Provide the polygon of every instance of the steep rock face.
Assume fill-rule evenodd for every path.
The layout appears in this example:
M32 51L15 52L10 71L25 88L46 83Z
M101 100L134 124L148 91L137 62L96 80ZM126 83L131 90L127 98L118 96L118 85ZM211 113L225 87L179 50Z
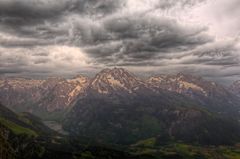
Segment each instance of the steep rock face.
M240 80L234 82L233 83L230 87L229 90L239 97L240 97Z
M42 80L37 80L21 78L8 78L4 79L0 79L0 100L3 104L15 109L16 110L20 110L25 109L17 106L21 106L33 103L34 101L38 101L41 97L40 91L41 85L42 85L44 81Z
M61 110L66 108L73 104L79 95L84 94L86 88L89 82L88 78L87 78L83 76L78 76L74 78L66 80L67 79L58 79L52 78L54 79L48 79L43 83L42 88L42 96L38 103L39 107L46 107L47 111L51 112L57 110Z
M121 68L116 68L112 69L105 69L103 70L95 76L95 77L91 82L89 88L101 94L109 94L113 92L123 92L132 93L138 89L140 89L138 88L145 85L145 83L144 82L131 73Z
M89 82L89 78L82 76L78 76L72 79L66 79L53 77L45 80L37 80L21 78L17 78L1 79L0 82L0 101L5 105L15 110L20 111L28 111L33 112L36 107L45 109L50 112L57 110L61 110L66 108L72 104L77 98L80 94L84 93L85 89Z
M179 73L180 74L174 75L162 75L151 77L146 81L150 86L153 89L161 89L170 91L185 95L199 102L209 110L216 112L220 114L235 114L235 116L239 116L240 106L239 102L240 102L239 98L230 92L225 88L217 83L205 80L200 77Z
M201 96L210 97L220 95L220 96L224 96L228 95L228 92L222 87L214 82L212 82L204 80L200 77L179 73L180 74L174 75L161 75L153 77L150 77L147 81L147 83L151 84L153 87L157 88L161 88L170 91L172 91L190 96L191 97L197 96Z

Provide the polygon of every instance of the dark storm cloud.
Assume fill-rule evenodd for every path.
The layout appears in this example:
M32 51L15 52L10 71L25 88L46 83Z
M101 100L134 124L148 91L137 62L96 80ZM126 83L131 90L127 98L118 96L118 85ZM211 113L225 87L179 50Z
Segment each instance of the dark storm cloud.
M156 6L156 8L167 9L169 9L176 6L183 7L183 8L186 7L194 6L194 5L205 1L207 0L159 0L159 2Z
M67 21L67 18L74 14L78 17L87 17L89 18L98 16L104 16L113 12L114 12L123 6L125 1L117 0L54 0L2 0L0 3L0 30L18 37L33 38L32 40L11 40L1 41L1 45L7 47L30 47L35 44L36 46L40 45L63 44L69 43L69 33L70 25ZM96 30L95 37L99 35L100 40L102 39L103 35L100 30ZM82 32L80 33L84 35L86 30L81 29ZM85 23L83 20L83 24Z
M38 56L42 57L47 56L51 53L48 52L38 52L40 53L35 53L31 56Z
M23 66L27 66L29 62L29 60L27 57L26 59L24 55L20 56L12 55L13 56L9 55L11 56L5 56L1 55L0 58L0 67L4 68L15 67L13 68L18 68Z
M82 15L92 15L96 16L98 14L107 14L111 13L115 11L124 5L125 0L100 0L102 1L96 0L0 0L0 12L1 22L6 23L13 24L20 24L34 22L38 23L42 20L50 19L54 19L70 12L74 12L78 13Z
M48 26L43 29L38 26L27 26L21 27L23 26L16 27L16 29L12 28L4 28L2 29L0 25L0 30L8 34L3 34L3 36L1 36L1 31L0 34L0 45L3 47L7 47L12 48L16 47L25 48L31 47L48 45L57 44L62 44L67 43L65 42L69 40L67 36L68 32L66 29L62 28L58 28L58 26L50 25L52 26ZM55 27L56 28L51 28L51 27Z
M187 27L180 25L177 21L169 19L163 18L157 18L150 16L139 17L136 15L132 16L114 16L109 18L104 21L102 26L94 28L93 27L89 33L85 32L85 35L79 35L81 41L90 47L84 50L91 56L97 58L107 58L106 63L110 62L114 59L124 59L126 63L128 60L143 61L159 58L163 54L173 53L192 50L196 47L207 43L213 40L209 35L205 34L206 28L195 28ZM106 60L100 60L101 62Z
M212 44L210 44L204 47L202 47L196 50L192 53L192 56L196 56L198 58L196 59L191 61L191 63L198 64L214 65L225 66L229 66L240 65L239 49L237 47L237 42L235 41L227 42L229 41L225 41L223 42L216 42Z
M140 15L125 16L117 15L113 18L109 18L99 25L94 24L88 24L88 20L84 18L81 22L81 25L74 23L74 33L69 42L69 26L62 26L65 20L64 17L73 14L77 14L81 16L105 16L116 11L126 5L125 1L115 0L39 0L4 0L0 2L0 26L1 30L5 31L18 36L30 38L36 38L32 40L7 41L1 42L2 46L9 47L30 47L35 45L68 44L72 43L78 46L90 46L90 48L85 50L93 57L103 55L103 57L112 56L119 51L126 56L139 59L155 57L158 52L174 52L177 48L181 51L191 49L200 44L206 43L210 40L209 37L204 37L204 35L200 35L203 30L190 30L190 34L180 26L174 20L160 19L156 19L147 17L137 18ZM183 1L177 3L173 1L158 1L162 4L168 3L170 7L179 4L185 5L188 2ZM110 42L117 42L122 43L115 46L103 46ZM100 50L100 53L94 53ZM189 4L194 2L192 0Z
M8 31L15 31L15 34L19 32L23 31L22 35L26 34L27 35L32 33L25 32L25 34L23 28L25 26L31 27L29 26L36 26L36 25L45 23L46 20L57 21L58 21L60 17L64 14L65 14L69 7L71 1L63 0L1 0L0 3L0 25Z
M36 59L34 62L34 64L43 64L51 62L51 60L47 58L39 58L41 59Z
M0 46L5 47L13 48L14 47L22 47L26 48L31 47L35 47L36 45L41 46L48 45L49 43L49 41L43 40L38 40L34 39L28 40L11 40L1 39L0 37Z
M2 0L0 3L0 15L7 18L19 18L27 20L30 19L36 18L40 19L51 18L56 16L63 11L66 10L67 7L69 2L68 1L58 0Z
M73 0L70 10L71 11L73 11L77 13L86 14L92 16L90 15L97 16L103 16L107 14L113 13L114 12L125 5L125 0Z

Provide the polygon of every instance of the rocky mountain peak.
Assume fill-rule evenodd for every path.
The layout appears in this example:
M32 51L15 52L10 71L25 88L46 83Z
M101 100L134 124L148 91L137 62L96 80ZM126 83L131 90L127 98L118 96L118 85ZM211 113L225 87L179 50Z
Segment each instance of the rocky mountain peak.
M154 88L157 89L162 89L179 93L187 95L191 97L199 96L212 97L224 96L228 96L228 92L225 88L220 85L219 85L214 82L205 80L202 78L198 76L191 75L183 73L179 73L175 75L159 75L151 77L146 81L150 85Z
M73 83L85 84L89 82L89 78L83 75L78 75L73 78L67 80L68 82Z
M178 80L185 79L191 79L196 78L194 79L198 78L200 78L189 74L188 74L180 72L180 73L177 74L176 77Z
M141 83L141 80L131 73L122 68L114 68L112 69L105 69L98 73L92 81L91 84L92 89L93 89L99 92L100 93L107 94L111 92L112 91L120 90L129 92L130 93L131 93L133 88Z
M192 96L193 92L196 93L206 96L208 95L203 85L202 79L201 78L190 75L183 73L179 73L175 75L159 75L151 77L146 82L153 86L151 87L159 88L167 90L172 91L183 94L186 94Z

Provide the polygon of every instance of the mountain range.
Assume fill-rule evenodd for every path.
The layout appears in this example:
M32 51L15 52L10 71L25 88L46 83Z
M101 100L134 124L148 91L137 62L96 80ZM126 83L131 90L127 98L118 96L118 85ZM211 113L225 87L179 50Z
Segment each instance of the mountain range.
M177 146L181 149L192 146L193 153L187 154L188 158L194 158L199 155L205 159L207 155L214 156L216 151L226 154L225 150L218 150L217 146L226 145L233 146L240 142L240 111L239 82L235 82L229 87L225 87L219 84L202 78L187 74L179 73L175 75L157 75L144 79L136 76L132 73L122 68L114 68L112 69L104 69L91 78L80 75L70 79L55 77L44 79L10 78L4 77L0 79L0 125L4 132L8 132L12 137L8 135L0 135L0 140L4 142L4 146L8 148L9 152L19 155L23 154L27 151L22 145L30 145L33 143L37 143L31 152L38 152L28 154L35 157L44 156L50 158L54 158L54 153L64 151L64 155L68 154L68 158L75 158L75 154L80 154L76 156L86 155L91 157L95 156L99 157L102 151L110 156L117 154L116 158L121 158L126 155L130 158L139 158L146 149L150 149L151 154L149 158L154 158L155 155L162 158L186 158L186 153L169 154L169 150L175 152ZM43 124L42 120L58 122L68 135L66 136L48 128ZM109 148L105 149L101 145L110 145L116 145L126 147L117 152L116 149ZM205 154L204 146L212 146L211 154ZM78 151L86 146L93 142L95 146L90 146L86 153L85 149ZM234 146L232 154L239 155ZM68 151L63 150L63 146L68 147ZM15 147L13 143L18 143Z
M234 82L228 89L214 82L205 80L203 78L181 73L174 75L158 75L150 77L147 79L142 79L122 68L116 68L112 69L105 69L100 72L93 78L91 78L79 75L71 79L67 79L56 77L52 77L42 80L38 79L16 78L0 78L0 100L3 104L17 112L27 111L43 117L45 114L53 112L62 114L61 112L72 108L78 100L86 97L87 93L94 90L96 93L101 95L120 94L130 94L130 95L147 92L157 94L160 92L176 93L190 98L200 103L200 105L212 111L214 111L220 114L232 113L238 116L239 112L235 110L239 108L239 97L240 85L239 81Z

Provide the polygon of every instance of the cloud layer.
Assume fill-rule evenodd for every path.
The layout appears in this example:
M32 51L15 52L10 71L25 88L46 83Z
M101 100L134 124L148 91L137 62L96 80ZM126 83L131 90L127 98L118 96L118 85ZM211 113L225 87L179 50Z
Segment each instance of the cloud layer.
M0 75L13 75L42 76L58 74L61 75L68 75L75 74L82 71L84 72L97 71L97 68L111 67L114 66L125 67L136 72L151 73L166 73L185 72L192 73L214 79L221 77L222 81L234 80L240 77L240 57L239 53L240 47L239 40L240 22L237 16L240 9L240 3L236 0L232 0L228 1L224 0L217 1L209 0L182 0L178 1L172 0L83 0L2 0L0 3ZM221 15L220 21L216 15Z

